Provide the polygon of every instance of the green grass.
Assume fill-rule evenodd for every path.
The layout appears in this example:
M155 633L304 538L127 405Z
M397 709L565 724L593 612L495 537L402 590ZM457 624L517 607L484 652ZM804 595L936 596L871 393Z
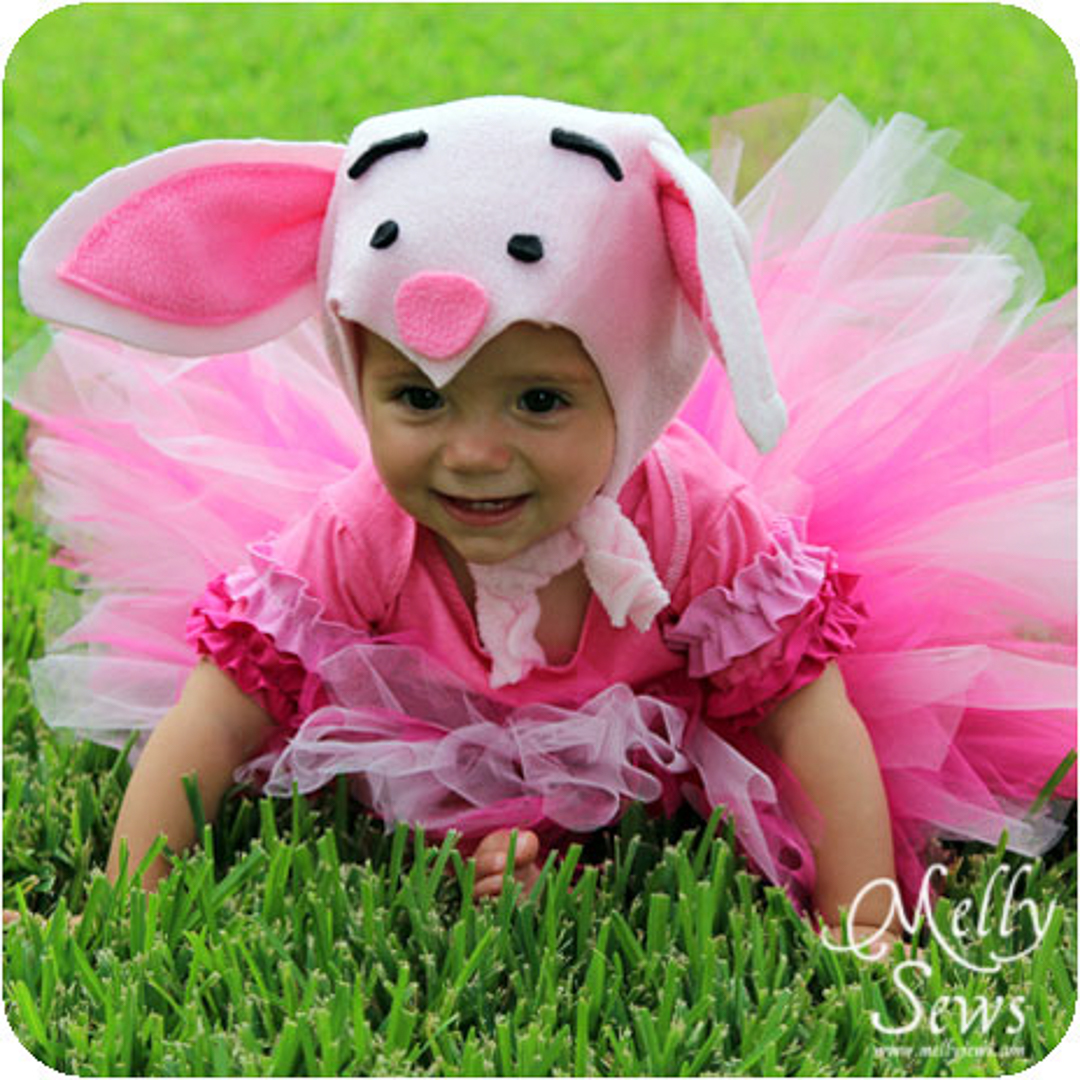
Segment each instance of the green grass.
M51 597L68 586L35 522L22 444L25 425L5 408L4 901L45 915L4 932L4 1003L19 1040L56 1069L88 1075L631 1073L982 1075L1016 1072L1044 1057L1066 1032L1076 1000L1075 850L1072 841L1026 884L1040 911L1057 902L1060 916L1036 955L983 977L934 952L919 992L924 1003L948 997L941 1035L928 1028L888 1039L872 1028L870 1012L883 1008L899 1024L912 1009L885 969L827 952L776 893L742 870L728 840L684 818L666 824L632 816L583 856L580 875L558 866L534 900L472 906L467 867L454 852L382 835L336 790L311 804L233 799L206 844L183 860L156 898L107 886L100 872L128 769L122 755L62 739L41 726L30 701L25 662L43 649ZM14 50L5 73L5 356L30 342L38 326L17 304L16 258L32 233L65 196L106 169L174 143L213 136L342 140L363 115L467 94L517 91L658 113L689 147L705 146L710 116L790 93L844 94L870 116L905 110L965 134L953 161L1032 205L1023 225L1045 263L1051 296L1075 282L1075 83L1066 50L1037 19L1001 5L565 5L377 5L279 6L90 5L59 10L32 28ZM970 850L951 880L939 919L982 891L1002 856ZM959 1009L980 999L1024 998L1024 1030L1011 1036L1005 1014L988 1031L959 1029ZM79 928L69 933L66 912L84 912Z
M715 820L693 829L632 814L579 865L577 848L561 863L551 859L531 896L519 904L515 886L494 903L471 903L472 869L448 842L433 848L401 827L389 837L357 812L342 785L313 808L306 802L241 801L151 898L125 884L113 890L98 872L84 879L77 902L83 921L69 933L65 900L44 927L30 920L8 935L4 966L10 1019L34 1054L56 1069L81 1075L778 1075L910 1075L913 1060L921 1073L999 1075L1043 1058L1062 1035L1075 1000L1075 914L1061 907L1036 958L981 976L930 948L933 974L922 982L928 1005L945 996L945 1038L924 1027L906 1038L878 1036L867 1021L871 1010L881 1011L891 1027L909 1022L913 1008L891 979L891 969L826 950L781 894L744 869ZM1023 894L1045 913L1068 886L1072 859L1036 869ZM1030 1023L1012 1033L1009 1014L962 1031L964 1012L982 996L989 1001L1021 999ZM955 875L959 895L980 894L1003 858L995 852L970 856ZM1030 922L1006 942L1012 953L1034 941ZM969 952L968 960L988 966L993 937ZM955 909L946 899L936 911L944 927Z

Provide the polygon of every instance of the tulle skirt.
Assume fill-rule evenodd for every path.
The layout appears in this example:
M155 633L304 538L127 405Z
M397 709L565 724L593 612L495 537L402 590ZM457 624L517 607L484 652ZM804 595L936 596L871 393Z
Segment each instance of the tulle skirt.
M1076 368L1074 295L1040 307L1043 284L1037 258L1015 227L1022 211L1009 198L947 165L950 138L905 115L873 126L840 98L811 117L782 152L768 148L778 118L791 118L791 103L739 113L719 124L711 167L719 183L737 191L753 237L753 283L790 426L776 450L761 458L741 431L719 366L710 365L681 414L780 511L804 521L807 541L835 549L870 615L841 670L877 751L892 813L899 873L910 900L933 837L997 841L1004 829L1014 850L1034 856L1061 836L1062 802L1039 795L1075 796L1075 770L1059 768L1075 745ZM228 356L179 361L76 332L57 333L8 395L32 419L31 460L40 482L40 507L65 561L82 574L86 589L79 615L32 668L36 701L47 722L119 746L132 730L149 731L174 702L195 658L183 635L186 619L209 579L246 561L248 547L306 509L317 490L342 478L367 456L364 432L330 371L317 326L308 322L266 347ZM756 823L735 817L740 836L762 835ZM744 819L757 803L739 801Z

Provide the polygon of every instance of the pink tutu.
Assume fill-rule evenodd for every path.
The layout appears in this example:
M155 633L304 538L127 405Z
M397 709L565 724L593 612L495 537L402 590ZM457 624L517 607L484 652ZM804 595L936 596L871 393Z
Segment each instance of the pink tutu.
M1021 210L1006 197L948 167L946 140L905 115L874 128L840 99L816 115L739 203L754 240L753 282L790 427L775 452L761 458L741 431L718 365L711 365L681 414L780 512L804 522L806 542L832 549L869 615L840 666L877 751L893 814L899 872L908 897L917 886L928 843L936 837L997 842L1004 829L1012 848L1029 856L1044 851L1061 835L1059 800L1031 814L1032 804L1075 744L1075 297L1042 308L1039 264L1014 227ZM42 506L69 565L86 575L86 610L31 671L37 702L46 721L118 746L131 730L149 730L174 701L195 658L184 625L208 580L249 561L249 548L307 508L316 492L348 475L367 453L362 429L328 367L316 327L307 323L272 344L247 353L182 362L73 332L61 333L12 398L33 419L32 462L41 480ZM286 734L244 770L272 793L314 789L336 772L356 773L357 793L382 816L475 833L500 824L547 824L576 833L606 825L634 800L670 807L681 798L731 807L743 848L770 879L807 886L798 855L813 824L774 765L740 742L711 736L678 703L616 686L573 708L538 705L499 709L432 670L409 643L373 644L351 628L326 622L317 657L274 639L300 662L279 676L290 700L306 702ZM714 172L735 177L775 113L767 107L732 117L720 128ZM1069 770L1056 794L1075 796L1075 770Z

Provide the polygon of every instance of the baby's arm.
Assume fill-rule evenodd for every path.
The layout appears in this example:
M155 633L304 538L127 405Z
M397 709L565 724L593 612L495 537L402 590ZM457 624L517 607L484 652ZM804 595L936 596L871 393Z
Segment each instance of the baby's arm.
M842 677L835 665L830 665L819 679L787 698L758 729L765 742L782 758L822 817L822 835L814 850L816 866L815 909L830 927L840 929L840 907L849 908L862 887L874 879L894 879L895 871L889 810L874 751L863 721L848 698ZM889 889L871 890L859 908L859 928L870 932L890 920Z
M189 676L178 702L154 730L138 762L124 796L114 832L107 870L110 880L117 880L121 841L127 841L129 869L134 869L160 834L166 835L170 849L178 852L195 840L191 811L184 790L183 777L194 774L207 816L213 818L236 768L255 753L273 723L266 711L240 690L228 676L208 661L202 661ZM148 868L142 880L145 888L153 890L170 869L167 860L161 855Z

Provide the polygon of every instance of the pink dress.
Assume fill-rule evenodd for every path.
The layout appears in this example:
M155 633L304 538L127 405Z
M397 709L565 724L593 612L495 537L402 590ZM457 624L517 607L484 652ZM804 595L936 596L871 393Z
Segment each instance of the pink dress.
M827 662L851 650L860 613L830 551L801 542L792 523L767 511L693 430L676 423L621 491L621 505L645 537L672 603L647 632L614 628L594 598L587 611L577 650L565 663L540 667L512 686L490 689L490 660L479 642L474 621L434 537L397 507L369 466L324 492L314 509L274 543L255 548L250 565L214 582L189 624L188 637L269 711L281 727L244 773L275 794L315 791L338 773L353 775L356 792L385 820L422 824L430 835L456 828L469 842L498 827L534 828L551 842L617 822L630 800L673 810L685 796L701 807L730 806L745 848L769 877L808 888L813 862L803 834L789 822L783 773L750 729L783 698L820 675Z
M812 886L815 813L755 733L756 721L835 658L871 735L889 797L901 884L910 902L935 837L998 841L1027 856L1044 851L1061 835L1064 799L1037 800L1053 777L1054 795L1075 798L1075 769L1058 770L1076 743L1075 297L1039 307L1040 268L1012 227L1017 210L1004 196L942 170L941 145L909 116L872 128L840 101L801 134L739 205L753 236L752 281L790 426L775 452L760 458L741 431L717 365L710 368L673 426L623 489L619 501L645 537L673 601L649 633L612 629L594 602L574 657L494 692L470 614L432 538L404 517L373 478L363 429L335 382L312 324L250 352L180 362L75 332L58 334L12 398L34 420L31 459L41 482L41 508L69 563L87 584L83 610L31 670L37 704L47 721L113 745L152 727L174 702L199 652L209 654L270 711L278 728L243 775L274 793L314 789L342 772L379 816L477 837L500 824L536 827L550 843L613 823L632 800L668 812L681 801L730 809L742 847L761 872L804 900Z

